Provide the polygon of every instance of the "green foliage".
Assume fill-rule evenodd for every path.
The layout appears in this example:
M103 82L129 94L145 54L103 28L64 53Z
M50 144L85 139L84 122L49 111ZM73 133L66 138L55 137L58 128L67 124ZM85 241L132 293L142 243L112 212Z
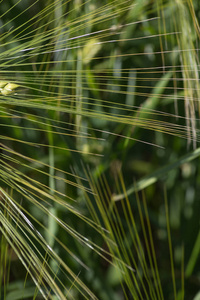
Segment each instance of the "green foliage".
M0 61L0 192L0 299L28 299L101 299L105 300L140 299L192 299L198 299L200 290L199 255L200 248L199 215L200 176L199 167L199 63L198 58L199 26L198 21L199 9L197 0L115 1L76 0L72 1L58 0L12 0L0 2L0 38L1 42Z

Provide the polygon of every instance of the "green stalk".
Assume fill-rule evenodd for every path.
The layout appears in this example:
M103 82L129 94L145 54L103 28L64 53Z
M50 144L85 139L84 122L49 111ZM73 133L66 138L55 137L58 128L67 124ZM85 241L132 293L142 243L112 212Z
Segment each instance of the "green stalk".
M50 192L53 196L54 193L55 187L55 181L54 177L55 173L54 166L54 156L53 139L53 135L51 131L51 127L49 124L48 129L48 137L49 145L52 147L49 147L49 186ZM54 243L54 237L52 237L56 234L57 230L57 224L54 218L52 218L51 214L55 216L57 215L56 210L56 209L53 203L52 202L52 206L51 206L49 211L50 211L48 222L48 230L53 234L48 234L48 243L50 247L53 247Z
M76 82L76 113L77 111L76 120L77 129L77 133L78 135L81 129L82 115L81 116L82 108L82 52L80 51L78 52L77 65ZM77 140L77 148L80 149L80 145L81 141L79 137Z
M192 273L194 268L199 257L200 249L200 230L196 239L195 245L194 245L192 253L189 260L186 268L185 275L188 278Z
M170 255L171 271L173 287L174 295L174 300L178 299L177 298L176 283L175 277L174 266L173 253L171 237L170 228L169 213L168 208L167 197L167 193L165 188L164 195L165 204L166 216L166 221L168 237L169 251Z

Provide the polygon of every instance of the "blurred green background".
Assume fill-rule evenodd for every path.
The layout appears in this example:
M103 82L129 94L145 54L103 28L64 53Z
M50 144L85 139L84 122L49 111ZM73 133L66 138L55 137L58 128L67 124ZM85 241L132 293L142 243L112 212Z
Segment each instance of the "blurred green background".
M20 86L6 97L3 93L0 98L1 154L1 188L13 198L35 227L41 234L58 255L99 299L194 299L200 290L200 245L199 216L200 206L199 137L199 29L198 25L199 9L198 1L95 1L55 1L13 1L1 1L0 37L1 41L0 62L0 82L13 82ZM1 299L34 299L33 284L16 253L19 246L9 256L10 267L1 268ZM146 244L137 203L137 197L146 201L148 209L148 217L142 207L142 219L146 227L150 221L155 252L163 292L152 292L139 261L132 234L134 228L132 220L133 215L146 260L152 288L156 290L150 258L153 254ZM121 258L135 270L135 266L130 258L132 253L138 267L134 275L119 274L113 266L84 242L89 239L110 259L108 240L91 226L92 220L107 229L106 220L110 221L118 245ZM74 283L67 278L65 269L50 255L49 261L59 286L69 289L66 299L85 299ZM169 219L174 264L171 270L169 243L166 219ZM4 260L5 231L1 230L1 266ZM90 192L86 174L98 187L94 196ZM33 234L37 251L45 256L45 250ZM67 251L47 232L46 228L68 247ZM133 290L139 275L145 279L137 285L140 292ZM129 199L126 216L123 207L127 192ZM51 213L68 225L59 227L61 223L52 219ZM24 231L24 240L30 244L29 235L27 227ZM50 291L47 298L61 299ZM101 197L106 203L102 211L99 202ZM9 254L13 244L8 240L7 250ZM3 199L0 213L6 212ZM73 256L77 256L87 268L80 264ZM166 218L165 198L169 209ZM6 228L2 218L1 228ZM120 245L120 230L123 234ZM8 214L11 222L14 217ZM85 238L79 240L78 234ZM132 282L127 283L125 276ZM40 299L40 293L35 298ZM126 248L130 253L126 255Z

